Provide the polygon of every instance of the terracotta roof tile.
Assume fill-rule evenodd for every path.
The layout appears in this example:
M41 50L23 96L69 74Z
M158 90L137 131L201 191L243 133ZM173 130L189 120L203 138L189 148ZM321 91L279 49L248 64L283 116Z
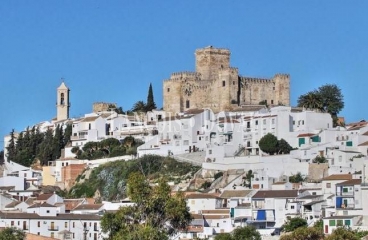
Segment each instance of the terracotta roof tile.
M260 190L252 197L253 199L260 198L260 199L267 198L296 198L298 195L298 190Z
M254 191L251 190L226 190L219 196L222 198L232 198L241 197L245 197L252 192Z
M328 180L326 181L335 180L350 180L352 179L352 175L350 174L333 174L329 176L322 179L323 180Z
M78 206L73 209L74 210L98 210L104 205L102 204L82 204Z
M336 186L348 186L359 185L363 182L362 181L361 179L352 179L350 180L349 180L336 184Z

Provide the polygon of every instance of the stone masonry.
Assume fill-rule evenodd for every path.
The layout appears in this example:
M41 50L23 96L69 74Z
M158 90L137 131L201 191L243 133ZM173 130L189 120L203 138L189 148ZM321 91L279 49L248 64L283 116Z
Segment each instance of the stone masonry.
M163 87L163 105L166 112L177 113L196 108L209 108L216 112L234 110L246 105L259 105L261 101L266 101L268 105L290 105L290 78L288 74L276 74L273 78L269 79L256 78L240 76L238 72L238 68L230 67L230 52L228 49L216 48L211 46L201 49L197 49L195 53L196 59L196 72L180 72L171 74L170 79L164 80Z

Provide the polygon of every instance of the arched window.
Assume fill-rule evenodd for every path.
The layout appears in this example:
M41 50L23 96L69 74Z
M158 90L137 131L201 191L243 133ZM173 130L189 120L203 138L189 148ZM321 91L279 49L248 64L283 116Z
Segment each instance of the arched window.
M63 105L64 105L64 93L61 93L60 98L60 104Z

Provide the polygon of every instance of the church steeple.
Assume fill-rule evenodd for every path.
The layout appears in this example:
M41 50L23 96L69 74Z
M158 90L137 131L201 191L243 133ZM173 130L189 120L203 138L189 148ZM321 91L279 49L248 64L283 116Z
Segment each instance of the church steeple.
M57 121L64 120L65 120L69 118L69 106L70 108L69 95L70 89L68 88L64 82L64 79L62 79L62 83L61 84L57 89L57 101L56 105L57 109Z

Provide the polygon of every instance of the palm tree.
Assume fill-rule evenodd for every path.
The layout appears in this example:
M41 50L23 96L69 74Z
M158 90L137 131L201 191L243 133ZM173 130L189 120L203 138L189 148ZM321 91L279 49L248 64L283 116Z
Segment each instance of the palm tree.
M298 99L298 105L299 107L303 107L309 109L314 109L322 111L324 110L323 107L323 100L320 94L316 91L312 91L300 96Z
M146 104L142 101L137 101L133 106L132 111L134 112L138 112L145 111L146 107Z

